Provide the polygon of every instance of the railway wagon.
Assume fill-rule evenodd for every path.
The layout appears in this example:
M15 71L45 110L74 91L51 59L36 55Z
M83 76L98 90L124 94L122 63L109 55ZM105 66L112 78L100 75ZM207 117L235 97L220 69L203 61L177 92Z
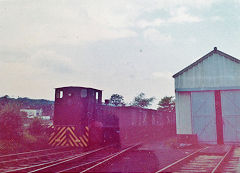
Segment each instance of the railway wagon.
M132 144L143 142L148 142L154 140L160 140L165 137L172 136L176 134L175 128L175 113L171 113L163 112L151 109L148 109L130 106L120 106L120 107L105 105L101 105L97 110L97 115L104 115L108 117L114 116L118 123L117 125L119 142L122 147L126 147Z

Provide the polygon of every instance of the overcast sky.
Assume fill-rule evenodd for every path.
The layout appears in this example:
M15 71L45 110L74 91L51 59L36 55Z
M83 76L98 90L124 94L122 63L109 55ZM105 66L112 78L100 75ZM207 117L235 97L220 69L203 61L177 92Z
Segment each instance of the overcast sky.
M122 94L128 103L140 92L144 92L148 97L155 96L157 101L164 96L174 95L174 80L171 76L210 51L216 46L222 51L240 59L240 1L231 0L128 0L0 0L0 96L5 95L35 98L41 98L54 100L54 88L65 86L80 86L91 87L103 90L103 97L108 98L114 93Z

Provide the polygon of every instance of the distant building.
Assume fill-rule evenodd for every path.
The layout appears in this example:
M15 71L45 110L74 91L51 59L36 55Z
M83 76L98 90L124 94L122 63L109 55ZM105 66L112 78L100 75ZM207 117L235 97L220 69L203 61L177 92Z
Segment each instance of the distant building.
M21 112L23 112L27 113L28 118L34 118L32 117L42 116L42 111L43 113L42 109L20 109Z
M42 109L20 109L21 112L25 112L27 115L28 119L25 123L24 125L25 127L29 127L30 124L32 119L36 118L41 119L42 119L42 123L46 125L52 125L52 121L50 116L43 116L43 112Z

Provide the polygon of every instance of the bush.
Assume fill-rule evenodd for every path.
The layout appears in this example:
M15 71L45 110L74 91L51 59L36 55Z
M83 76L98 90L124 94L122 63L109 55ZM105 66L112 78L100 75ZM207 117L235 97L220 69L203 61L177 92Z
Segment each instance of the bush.
M45 148L49 147L48 145L48 141L49 135L47 132L47 128L43 125L43 121L40 119L34 118L36 119L31 119L27 118L25 114L21 112L20 113L20 108L18 105L14 104L6 103L8 104L0 105L0 153L2 154L22 152L27 151ZM24 123L26 126L29 122L29 127L24 127Z
M44 121L43 120L38 118L35 118L30 122L28 130L23 134L25 134L23 140L24 138L24 141L25 145L30 146L32 147L34 144L34 149L43 147L44 148L48 146L48 141L50 133L49 135L48 131L49 129L44 125Z
M42 149L47 148L49 148L48 141L48 136L43 135L41 136L35 136L31 135L28 131L24 131L23 134L22 138L20 141L12 140L0 140L0 154L6 154L24 152L29 151Z
M0 140L0 153L2 154L6 154L19 152L19 150L17 149L22 148L22 145L18 143L13 140Z
M28 129L31 135L35 135L36 136L45 134L46 129L44 125L43 126L43 122L42 120L38 118L34 118L30 123L29 127Z
M49 147L48 142L48 136L46 134L34 135L29 132L30 131L25 131L23 137L22 143L26 151L27 150L35 150L40 149L47 148Z
M20 111L19 106L15 104L7 104L5 105L0 107L0 138L4 140L18 140L22 138L24 127L24 116Z

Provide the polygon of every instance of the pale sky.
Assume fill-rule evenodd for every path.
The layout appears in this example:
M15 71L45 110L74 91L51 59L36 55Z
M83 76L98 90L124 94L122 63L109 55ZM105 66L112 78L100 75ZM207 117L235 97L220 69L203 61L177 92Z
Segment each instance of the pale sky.
M54 88L65 86L80 86L91 87L103 90L103 99L108 98L114 93L123 95L126 102L130 102L138 93L143 92L149 97L153 96L157 98L153 106L153 108L162 97L174 95L174 80L171 76L206 54L216 46L222 51L240 59L240 1L232 0L104 0L0 0L0 96L6 95L54 100Z

